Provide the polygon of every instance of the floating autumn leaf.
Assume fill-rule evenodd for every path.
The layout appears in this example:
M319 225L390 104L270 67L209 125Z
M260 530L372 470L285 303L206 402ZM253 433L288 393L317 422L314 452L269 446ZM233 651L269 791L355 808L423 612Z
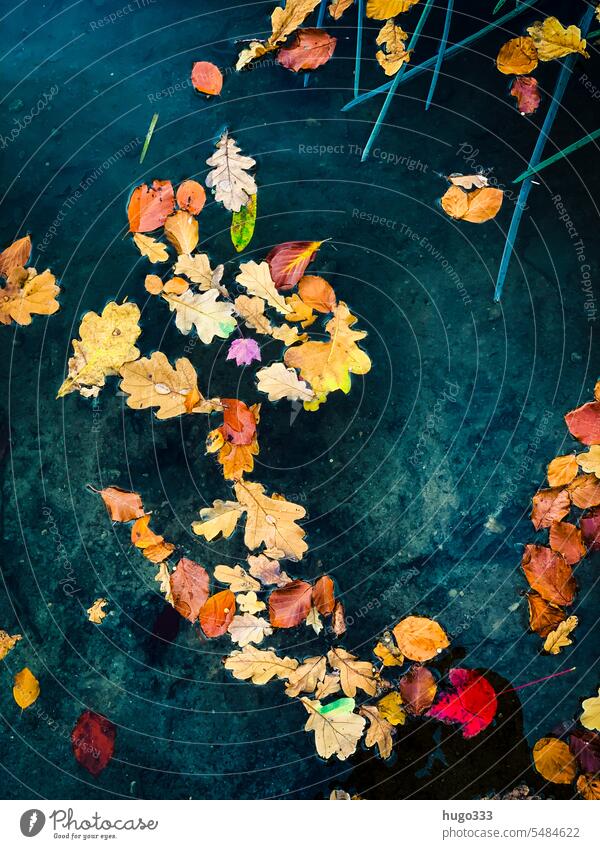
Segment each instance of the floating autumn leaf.
M206 200L206 194L203 186L194 180L185 180L179 186L176 193L176 201L180 209L193 215L198 215L204 207Z
M237 606L240 611L254 614L266 609L266 605L263 601L259 600L255 591L244 593L240 593L236 595L236 600Z
M310 715L305 727L306 732L314 731L315 735L315 744L318 754L327 759L335 754L339 760L345 760L356 751L356 746L362 735L365 724L365 719L357 714L353 713L355 705L354 698L343 698L323 706L320 701L303 697L301 701Z
M321 700L340 691L339 674L337 673L328 673L324 676L323 680L318 683L315 692L315 698Z
M229 590L225 590L209 597L199 611L199 621L205 635L210 638L221 636L226 633L234 617L236 609L235 595Z
M148 293L152 295L156 295L160 294L164 290L164 286L163 282L160 277L154 274L146 275L144 282L144 287Z
M202 61L194 62L192 67L191 78L192 84L195 90L208 95L215 96L221 93L223 82L223 77L221 72L217 66L210 62Z
M306 627L312 627L314 631L317 635L323 630L323 624L317 608L312 606L305 620Z
M278 291L288 291L296 285L303 275L309 263L313 260L323 241L292 241L277 245L268 253L266 260L269 266L272 278Z
M338 20L342 16L345 11L353 5L354 0L331 0L330 4L328 8L328 12L333 19Z
M267 549L279 549L284 557L296 560L300 560L308 547L304 540L305 532L296 522L307 514L303 507L287 500L281 495L267 496L261 483L239 481L235 485L235 491L238 502L246 509L246 519L244 541L247 548L254 550L264 543Z
M378 20L392 18L399 14L409 11L413 6L417 4L420 0L367 0L367 4L366 13L367 17Z
M332 317L325 328L331 339L329 342L309 341L288 349L284 357L285 364L299 369L301 377L309 383L316 396L316 400L305 402L304 406L309 409L316 409L326 398L329 393L341 389L346 395L351 389L351 374L365 374L371 369L371 362L367 354L358 347L357 342L365 338L367 332L352 330L356 320L344 302L339 302Z
M258 190L253 176L246 172L256 164L254 159L240 154L240 149L234 139L225 131L216 145L217 149L206 161L212 170L208 174L206 178L206 185L213 190L216 200L223 203L226 209L233 212L238 212Z
M345 610L341 601L337 600L332 614L331 625L331 629L336 637L343 635L347 631L346 624Z
M280 49L277 55L277 62L286 68L295 72L302 70L313 70L327 63L335 51L337 39L321 29L311 28L297 30L294 40L287 46Z
M344 694L353 698L356 694L358 688L370 695L375 695L377 687L375 674L371 663L367 661L361 661L341 647L331 649L328 653L327 657L330 667L340 672L340 683Z
M302 693L310 693L314 692L318 684L325 678L326 672L326 658L322 655L308 658L289 675L285 690L286 695L290 697L295 697Z
M312 592L312 602L320 614L324 616L332 615L335 604L335 594L333 581L329 576L325 575L320 577L315 581Z
M166 559L174 551L175 547L173 544L165 542L163 536L155 533L149 526L152 515L148 513L135 521L132 527L131 534L131 543L142 551L145 557L153 562L158 563Z
M527 597L529 608L529 619L531 629L540 636L545 638L559 626L559 624L565 620L566 615L563 609L547 601L538 593L532 591L527 593Z
M215 579L221 583L228 585L230 590L235 593L260 590L260 583L252 577L238 564L232 568L225 565L219 565L215 567L214 574Z
M278 293L268 262L257 264L255 260L240 264L240 272L236 278L237 282L246 288L249 293L257 296L265 301L283 315L289 314L293 310L287 304L284 297ZM254 314L260 305L255 304ZM238 309L238 301L242 300L238 298L235 303Z
M447 191L441 199L442 208L450 217L472 223L483 223L494 218L500 209L503 201L503 191L497 188L486 187L468 192L463 191L459 186L453 185Z
M547 473L549 482L551 487L561 487L571 482L576 476L578 472L578 458L573 455L558 456L549 463Z
M524 76L517 76L512 85L510 90L510 94L517 99L517 108L522 115L532 115L537 109L541 101L541 96L537 81L534 77L522 75Z
M453 185L469 190L475 188L482 188L488 186L488 179L485 175L480 173L469 175L463 175L456 173L447 176L448 181Z
M574 505L582 509L593 507L600 505L600 481L595 474L586 474L578 476L569 486L568 489L571 501Z
M0 628L0 661L3 660L14 647L18 641L22 640L22 635L18 634L12 636Z
M167 218L164 225L164 231L167 238L175 248L178 254L188 256L193 252L197 245L198 241L198 222L196 218L189 213L179 209Z
M163 420L188 413L208 413L221 409L219 400L205 400L199 392L197 385L197 377L194 367L187 358L178 358L173 369L164 353L157 351L149 358L142 358L134 362L125 364L121 369L122 380L120 385L121 391L127 395L127 404L130 408L138 410L157 406L156 417Z
M228 350L227 360L234 360L238 366L246 365L250 365L255 361L261 362L261 357L260 348L258 344L255 340L247 338L234 339Z
M314 275L305 275L298 281L298 293L303 302L309 307L317 312L324 313L329 313L333 312L337 304L336 296L333 288L324 278Z
M525 548L522 560L522 567L530 586L542 596L545 600L558 605L570 605L574 599L576 586L571 567L566 562L562 555L546 547L540 545L528 544Z
M192 529L195 534L204 537L207 541L211 541L221 534L225 539L232 535L239 519L242 515L243 509L241 505L233 501L223 501L219 499L214 501L213 506L201 509L200 514L202 521L192 523Z
M27 666L14 675L13 696L15 701L20 708L25 709L32 705L37 699L40 693L40 687L39 682Z
M107 598L98 598L93 603L90 608L87 609L88 619L91 622L95 624L100 624L106 616L107 614L103 609L108 603Z
M598 696L586 699L582 702L583 712L580 717L580 722L586 729L600 731L600 689L598 690Z
M291 310L286 316L287 322L301 322L302 328L306 328L313 324L316 318L311 307L304 303L298 295L295 294L290 297L286 298L286 302Z
M386 719L390 724L395 726L405 724L406 720L406 713L404 709L401 695L398 691L393 690L378 701L377 705L380 715Z
M577 780L576 788L580 795L587 800L600 800L600 778L590 775L580 775Z
M186 336L195 328L199 338L205 344L210 344L214 338L227 338L237 326L233 313L234 309L232 304L219 300L219 292L214 289L200 293L193 293L189 290L178 296L172 295L161 295L169 304L170 310L176 312L175 325Z
M275 8L271 16L272 33L265 42L253 40L246 49L241 51L236 64L236 70L241 70L254 60L276 49L294 32L298 29L304 21L319 3L319 0L286 0L284 6Z
M364 705L359 710L360 715L365 717L369 723L365 738L365 745L369 748L377 746L380 756L384 759L391 757L393 746L392 733L393 727L380 713L377 707Z
M291 580L285 572L281 572L281 567L277 560L270 559L263 554L255 555L251 555L247 558L250 569L250 574L259 579L263 585L274 585L281 587L289 583Z
M165 262L169 257L167 249L163 243L152 237L139 233L134 233L133 239L141 254L149 259L151 263Z
M569 513L571 501L568 491L556 488L540 490L533 498L532 501L533 507L531 515L531 520L536 530L549 527L555 521L559 521Z
M580 453L576 457L577 464L581 467L582 471L595 474L600 479L600 446L596 445L592 445L587 452Z
M189 283L184 279L180 277L173 277L164 284L162 291L165 295L170 294L181 295L189 289Z
M117 729L113 723L102 715L86 709L80 716L71 734L71 741L74 755L79 764L85 768L90 774L96 777L103 771L110 761L113 755Z
M227 398L221 400L224 412L224 420L220 430L225 440L238 445L249 445L255 438L261 405L253 405L249 407L243 402L238 399Z
M210 589L210 581L208 573L201 565L190 559L182 556L170 576L170 588L173 606L181 616L193 623L197 620L201 609L209 597Z
M130 231L136 233L151 232L163 226L167 218L174 211L175 199L173 187L170 181L164 181L154 180L151 186L143 184L135 188L128 203L128 216Z
M0 323L9 324L13 321L20 325L25 326L31 324L33 315L51 315L59 311L59 305L56 299L60 292L60 288L56 283L56 277L48 270L38 274L34 268L25 269L18 266L9 273L6 286L0 288Z
M568 564L572 566L580 561L586 555L586 550L582 540L581 531L573 524L566 522L553 522L550 528L549 539L550 546L552 550L562 554Z
M591 445L600 444L600 402L596 400L585 404L565 415L565 420L568 428L572 435L584 444Z
M580 523L580 527L585 545L587 546L589 552L595 552L600 550L600 509L594 508L581 516Z
M265 636L271 635L273 631L266 620L249 613L245 613L242 615L235 615L228 628L228 632L234 642L243 648L251 643L258 644L262 643Z
M402 666L404 662L404 656L396 646L392 636L390 632L385 632L380 642L377 643L372 652L382 661L383 666L387 667Z
M393 19L389 19L382 27L377 36L376 41L377 45L381 45L383 49L378 50L376 54L376 60L388 76L395 75L402 65L410 60L410 54L406 49L405 41L408 37L406 32L400 26L396 25Z
M569 748L568 744L561 740L551 737L544 737L537 741L532 751L534 766L544 779L553 783L562 784L570 784L575 778L577 773L575 760Z
M77 390L86 397L95 397L104 385L107 376L117 374L124 364L136 360L141 353L134 345L141 332L139 325L140 312L136 304L127 302L121 305L111 302L104 309L101 315L91 311L84 316L79 329L80 340L72 340L74 355L69 359L69 375L58 390L58 398Z
M572 753L575 757L579 769L586 773L600 774L600 734L577 727L575 727L569 737L569 746Z
M214 270L211 267L208 255L200 253L201 254L183 255L179 255L173 270L175 274L183 275L198 286L198 289L202 292L214 289L225 296L227 295L226 287L221 286L220 282L224 269L223 265L216 266Z
M173 594L172 596L170 574L167 562L162 562L158 564L159 568L154 578L155 581L159 583L159 590L164 597L168 604L174 607Z
M559 654L562 649L572 644L570 636L578 624L578 618L575 616L570 616L562 622L558 624L556 630L550 632L546 638L543 648L547 652L553 655Z
M274 627L281 628L287 628L294 627L304 621L311 610L312 600L312 585L300 579L288 582L284 587L272 591L269 597L269 620Z
M250 197L247 204L243 206L239 211L233 213L230 232L232 243L238 253L244 250L250 242L254 233L256 221L257 209L257 192Z
M252 645L248 645L241 651L235 651L228 657L224 659L225 668L232 672L235 679L242 680L249 680L256 685L264 685L275 677L283 680L288 679L290 675L298 666L298 661L288 657L281 658L274 651L257 649Z
M463 737L467 739L477 735L487 728L494 719L497 709L497 700L495 691L487 679L474 670L455 668L450 670L448 677L452 690L442 694L426 714L447 723L457 723L461 725Z
M269 366L262 368L256 372L258 390L267 394L269 401L276 401L284 398L291 401L304 401L309 402L314 399L314 392L310 389L305 381L299 379L295 369L286 367L283 362L277 362Z
M30 236L25 236L15 241L0 253L0 276L8 278L13 271L18 268L25 267L30 257L32 245Z
M112 521L125 522L142 517L145 513L139 493L127 491L115 486L111 486L99 491L95 490L102 497Z
M413 666L399 681L399 691L406 710L413 715L420 715L424 713L432 706L437 690L437 684L431 671L421 666Z
M533 38L521 36L516 38L511 39L501 47L496 60L496 66L501 73L508 75L523 75L528 74L536 68L538 64L538 53Z
M556 17L551 16L542 21L538 21L526 29L531 37L540 60L547 61L564 57L572 53L578 53L589 59L589 55L586 51L586 40L581 38L581 31L577 26L571 25L565 28Z
M447 635L438 623L428 618L416 616L408 616L393 627L393 634L398 647L405 657L415 661L421 662L428 661L450 645Z

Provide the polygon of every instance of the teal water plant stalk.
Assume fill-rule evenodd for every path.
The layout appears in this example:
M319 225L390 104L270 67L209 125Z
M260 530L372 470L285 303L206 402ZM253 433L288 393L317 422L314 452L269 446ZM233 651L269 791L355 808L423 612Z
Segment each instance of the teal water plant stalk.
M440 71L446 50L453 10L454 0L447 0L447 7L443 32L438 51L432 79L427 97L425 109L429 109L434 95Z
M534 169L539 163L555 119L578 54L573 53L569 55L562 61L562 65L553 94L552 99L533 151L527 170ZM495 290L494 301L498 302L501 298L508 269L520 223L532 185L531 176L524 178L513 214L500 265ZM589 5L582 18L579 27L584 38L589 29L595 10L594 5Z
M548 157L535 166L529 168L512 181L515 184L519 183L527 178L536 174L557 161L568 156L573 152L593 141L600 136L600 129L588 134L549 157Z
M317 29L321 28L323 23L325 12L326 7L328 0L321 0L316 25ZM303 84L305 88L307 87L310 79L310 72L306 72L304 75L304 80Z
M358 0L357 16L358 14L357 22L356 53L354 79L354 96L357 97L359 93L360 70L362 50L362 41L364 14L365 14L364 5L364 0Z

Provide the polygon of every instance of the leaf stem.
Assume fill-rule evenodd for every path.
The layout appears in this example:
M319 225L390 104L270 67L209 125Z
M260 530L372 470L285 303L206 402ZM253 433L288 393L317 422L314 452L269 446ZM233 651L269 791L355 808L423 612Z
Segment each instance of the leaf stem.
M362 40L363 30L364 8L364 0L358 0L357 21L356 52L354 78L354 96L357 97L359 93L360 79L360 70L362 54Z

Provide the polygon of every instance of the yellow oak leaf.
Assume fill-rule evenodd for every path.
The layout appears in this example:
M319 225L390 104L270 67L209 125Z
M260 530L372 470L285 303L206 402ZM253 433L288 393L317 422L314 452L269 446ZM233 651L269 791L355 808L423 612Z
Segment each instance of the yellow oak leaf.
M600 445L591 445L588 451L577 455L576 460L578 464L585 473L593 473L596 477L600 478Z
M159 590L169 604L173 605L173 598L171 584L171 576L166 562L160 562L158 571L153 579L159 583Z
M328 673L324 676L323 681L318 683L315 692L315 698L321 700L340 691L340 679L338 673Z
M178 210L167 218L164 225L164 231L167 238L175 248L179 255L183 254L188 255L193 252L198 242L198 222L196 218L188 212L182 210Z
M547 636L544 643L544 650L552 655L556 655L560 653L561 649L571 645L572 641L569 637L578 624L578 618L575 616L571 616L559 623L556 629L550 632Z
M388 720L393 725L403 725L406 721L406 712L402 705L402 698L399 692L394 690L379 700L377 707L381 716Z
M151 263L165 262L169 257L167 249L163 243L152 237L141 233L134 233L133 239L141 254L149 259Z
M395 645L390 634L388 639L378 642L373 651L376 656L382 661L383 665L387 667L394 666L402 666L404 663L404 657Z
M420 1L418 0L367 0L366 16L372 19L381 20L392 18L399 14L409 11L415 5Z
M292 308L287 304L284 296L278 292L272 278L269 265L264 261L259 264L254 261L240 263L240 272L236 278L237 282L245 288L250 294L261 298L283 315L287 315L293 312Z
M381 715L377 707L364 705L360 709L359 713L367 719L369 723L365 738L365 745L369 748L377 746L380 756L385 759L391 757L393 746L392 733L393 727L388 720Z
M394 75L410 58L410 53L406 50L405 41L407 37L407 33L391 19L384 24L377 36L376 43L384 48L376 52L376 60L388 76Z
M272 13L271 18L272 33L266 41L252 41L247 48L241 51L236 64L236 70L239 71L255 59L276 49L303 23L306 18L315 8L319 4L319 0L287 0L282 7L276 7Z
M5 630L0 630L0 661L4 659L7 655L14 647L18 641L22 640L22 635L18 634L11 636Z
M597 696L584 700L582 704L583 712L580 718L580 721L583 726L589 730L595 730L600 731L600 688Z
M326 672L326 658L322 655L308 658L289 675L285 690L286 695L290 697L295 697L302 693L311 693L315 691L316 685L324 679Z
M589 55L586 51L586 40L581 38L581 31L577 26L571 25L565 28L556 17L551 16L542 21L538 21L526 29L533 41L540 61L546 61L561 58L572 53L579 53L589 59Z
M214 501L212 507L202 508L200 512L201 520L192 524L192 529L195 534L203 537L208 541L212 541L221 534L224 538L230 537L236 528L237 523L243 512L242 504L232 501L223 501L219 499Z
M218 565L215 567L214 574L215 579L221 583L228 585L231 591L235 593L259 590L261 586L259 582L252 577L239 565L232 567L224 565Z
M297 294L287 297L286 302L292 311L286 314L286 320L292 322L301 322L303 329L314 323L316 316L313 311L312 307L308 306Z
M20 325L30 325L32 320L32 315L51 315L58 311L59 305L56 298L61 289L56 284L54 275L48 270L38 274L34 268L17 267L9 273L6 286L0 288L0 323L9 324L13 321Z
M107 598L97 598L87 611L89 621L95 624L100 624L107 614L103 609L108 602Z
M69 359L69 372L67 378L60 387L57 397L61 397L73 391L78 391L85 396L96 396L104 384L106 377L117 373L125 363L136 360L141 353L134 345L141 332L139 325L140 311L135 303L125 303L121 305L111 302L104 309L101 315L90 311L84 316L79 329L80 340L73 340L74 355Z
M302 506L286 500L283 496L274 494L270 497L265 494L265 488L258 482L238 481L235 485L235 493L238 501L246 513L246 519L244 541L248 549L254 550L264 543L267 549L279 549L284 557L299 561L308 548L304 540L305 532L296 522L307 514Z
M207 254L200 253L192 255L184 254L179 256L173 270L176 275L183 275L197 285L200 291L207 291L212 288L220 290L219 284L223 266L218 266L214 269L211 268L209 258Z
M260 452L256 434L248 445L239 445L225 440L219 450L218 461L222 466L225 479L230 480L240 480L244 473L248 473L252 471L254 467L254 457Z
M298 661L288 657L281 658L274 651L258 649L251 645L246 645L242 651L235 651L228 657L224 659L225 668L231 671L234 677L239 680L251 680L253 684L264 685L275 677L286 680L298 665Z
M375 674L371 663L367 661L361 661L341 647L331 649L328 653L327 657L330 667L340 672L340 684L345 695L352 697L356 696L357 689L361 689L371 696L375 695L377 687Z
M320 701L303 697L301 701L309 714L305 727L306 732L314 731L315 735L315 744L318 754L325 759L335 755L340 760L345 760L356 751L356 747L363 733L366 719L353 712L355 705L353 698L344 698L323 706Z
M267 394L269 401L276 401L284 398L291 401L311 401L314 397L314 392L308 386L305 381L299 379L295 369L286 367L281 361L259 369L256 374L258 390Z
M576 762L567 742L551 737L544 737L537 741L532 752L535 768L547 781L560 784L570 784L575 778L577 773Z
M40 693L40 686L38 680L26 666L20 672L16 673L14 677L13 696L15 701L22 709L26 709L36 701Z

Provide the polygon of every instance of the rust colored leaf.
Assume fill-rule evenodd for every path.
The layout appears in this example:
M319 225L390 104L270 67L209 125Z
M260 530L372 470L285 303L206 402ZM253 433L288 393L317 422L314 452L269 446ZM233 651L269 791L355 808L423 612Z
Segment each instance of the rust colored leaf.
M580 527L585 544L590 552L600 551L600 508L595 508L581 516L580 523Z
M497 56L496 63L498 70L507 75L520 75L527 74L534 70L538 64L538 54L533 39L529 37L523 36L511 39L502 46Z
M582 540L581 531L573 524L566 522L553 522L550 528L549 539L550 547L555 551L561 554L569 565L573 565L579 562L586 554L586 550Z
M224 590L208 598L199 611L199 618L200 624L205 635L210 638L217 637L227 632L235 614L236 606L235 595L229 590Z
M600 480L593 474L584 474L575 479L569 486L568 489L572 503L578 507L584 509L600 505Z
M131 232L149 232L163 226L168 216L173 212L175 201L173 189L171 182L155 180L149 188L145 183L135 188L129 201L128 208L128 217Z
M335 606L334 587L333 581L329 576L325 575L316 580L312 592L312 602L322 616L329 616L333 611Z
M562 555L544 546L530 544L525 547L522 562L522 566L530 586L549 602L560 605L570 605L574 599L576 586L571 567L566 562Z
M8 278L11 273L18 268L25 267L29 259L31 252L31 240L29 236L18 239L0 253L0 276Z
M118 522L127 522L144 516L144 510L140 496L138 493L126 491L116 486L111 486L99 491L100 494L106 506L111 519Z
M223 81L223 77L221 72L217 66L212 63L204 61L194 62L192 67L191 78L193 87L200 92L212 96L219 95L222 89Z
M510 90L510 94L517 99L517 107L520 113L524 115L529 115L534 113L540 104L541 98L537 80L533 77L529 76L517 76L512 85Z
M532 630L541 637L546 638L566 617L565 611L561 608L548 602L538 593L530 591L527 595L529 610L529 623Z
M431 707L437 691L437 685L433 674L423 666L414 666L399 680L399 689L403 704L407 711L414 715L421 715Z
M163 537L154 533L149 526L152 514L148 513L137 519L132 527L131 534L131 543L140 549L144 549L157 544L163 541Z
M258 408L255 406L249 407L243 402L236 399L227 398L221 400L224 410L224 419L222 427L220 429L224 439L237 445L250 445L256 434Z
M280 589L274 590L269 597L269 616L270 622L274 627L285 628L294 627L305 620L310 611L312 602L312 585L302 580L296 580L290 582Z
M170 576L170 583L173 605L179 614L193 623L198 619L199 613L209 596L209 576L206 570L199 564L190 559L184 557L179 560L175 569Z
M305 275L300 280L298 284L298 293L303 302L314 310L321 313L328 313L333 312L337 304L336 296L333 288L323 277L312 275Z
M98 776L108 764L113 756L116 733L116 727L112 722L102 715L86 709L81 715L71 733L72 748L76 759L91 775Z
M589 445L600 444L600 401L593 401L585 404L566 414L565 419L568 429L574 437L583 443Z
M206 195L204 187L194 180L186 180L180 184L177 190L176 197L177 204L181 210L188 212L193 215L199 214L205 205Z
M313 70L328 62L334 52L337 40L322 29L310 28L297 30L294 40L287 46L280 49L277 55L277 61L284 67L295 72L302 70Z
M337 600L333 612L331 625L334 635L338 637L344 634L347 630L346 625L345 610L342 602Z
M532 498L533 508L531 515L531 520L536 530L549 527L553 521L559 521L569 513L570 507L570 497L567 490L554 488L541 490Z

